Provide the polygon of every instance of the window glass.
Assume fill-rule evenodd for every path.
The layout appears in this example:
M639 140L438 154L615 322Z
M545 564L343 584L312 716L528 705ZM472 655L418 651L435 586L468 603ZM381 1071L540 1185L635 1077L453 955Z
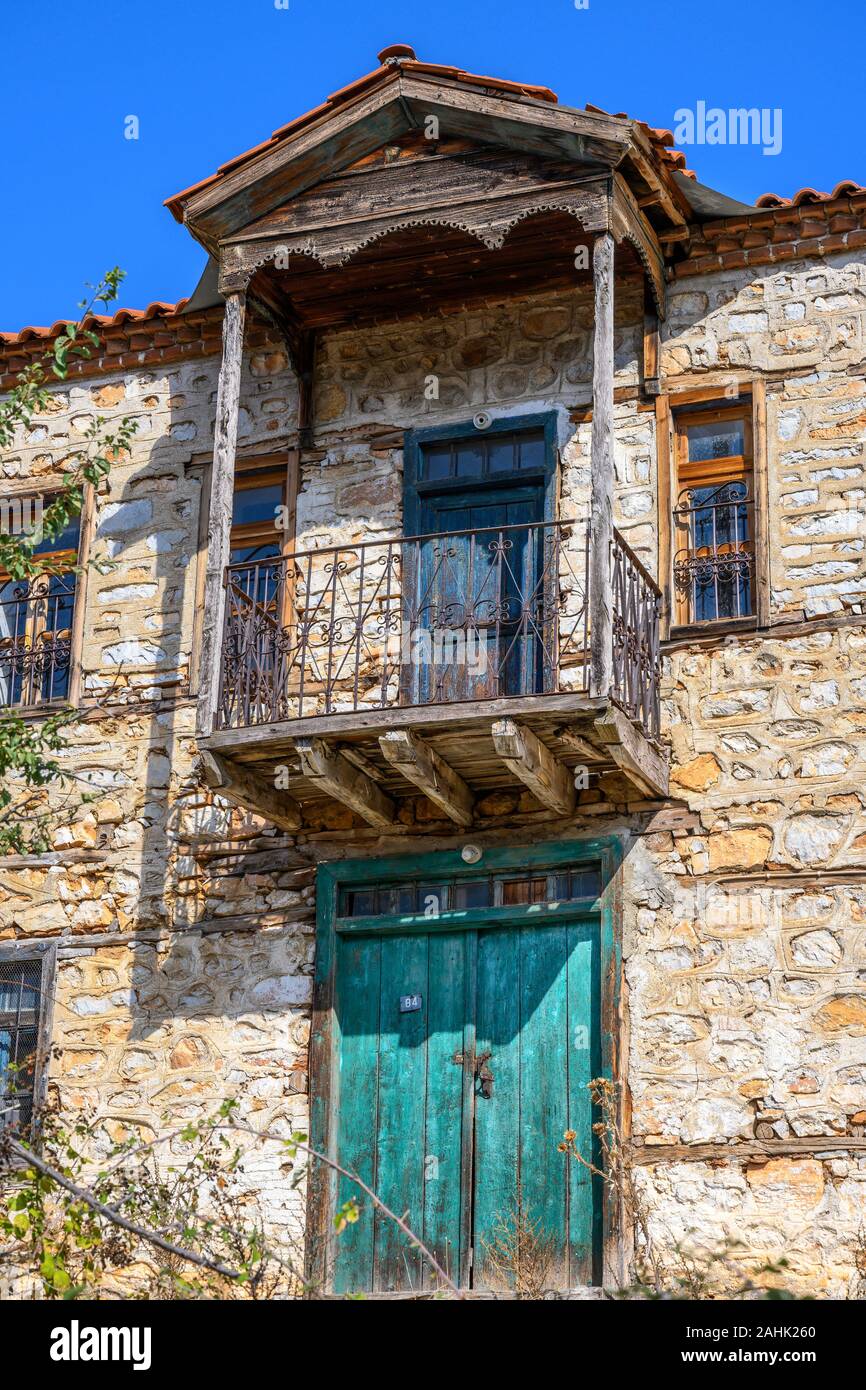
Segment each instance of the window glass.
M32 1116L40 1002L41 966L39 962L0 961L0 1126L27 1124Z
M275 482L246 488L239 488L234 492L232 524L236 526L257 523L276 523L277 509L283 504L283 488L279 483Z
M413 913L433 915L441 911L509 906L597 897L601 890L601 878L598 865L585 868L549 873L545 870L532 875L515 876L506 874L460 877L449 883L424 880L342 889L339 913L345 918L391 914L409 915Z
M690 462L702 462L727 457L742 455L744 450L743 419L732 419L723 421L697 424L687 427L686 432L688 443L688 458Z

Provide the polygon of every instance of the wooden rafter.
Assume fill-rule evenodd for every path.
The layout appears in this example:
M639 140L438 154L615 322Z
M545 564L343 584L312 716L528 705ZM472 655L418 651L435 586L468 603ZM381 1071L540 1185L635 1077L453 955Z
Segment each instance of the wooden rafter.
M574 812L576 797L573 775L538 738L531 730L510 719L495 721L491 729L495 751L508 768L533 794L544 806L560 815L568 816Z
M227 761L211 751L202 749L200 755L203 773L207 786L219 796L240 809L251 811L287 831L295 831L300 827L302 818L297 803L284 792L271 785L261 776L240 764Z
M435 751L409 730L398 728L379 737L379 745L388 763L397 769L460 826L468 827L472 822L473 793L461 776Z
M328 794L348 807L371 825L380 829L387 829L394 824L396 812L395 803L376 784L370 776L354 765L339 751L318 738L301 738L296 743L303 774Z

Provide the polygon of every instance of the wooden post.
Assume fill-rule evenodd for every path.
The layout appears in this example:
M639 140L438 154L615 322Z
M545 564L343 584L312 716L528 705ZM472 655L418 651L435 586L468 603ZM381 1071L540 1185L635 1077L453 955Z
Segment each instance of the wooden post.
M70 707L76 708L81 704L83 679L83 652L88 581L96 506L96 492L92 483L86 483L83 492L83 499L79 522L79 545L77 557L78 570L70 641L70 668L67 697Z
M198 669L200 673L197 718L197 736L206 738L213 730L220 695L221 661L225 604L224 575L229 558L234 486L235 459L242 361L245 297L243 292L226 293L223 329L223 351L218 387L208 526L208 546L201 647Z
M660 357L660 342L659 319L654 307L649 306L645 309L643 336L643 387L646 395L657 397L660 391L659 361Z
M593 247L594 316L593 407L591 445L591 528L589 565L591 645L590 668L590 693L594 696L609 696L613 681L613 611L612 572L614 459L613 446L613 423L614 329L613 316L614 238L612 232L601 232L596 239Z

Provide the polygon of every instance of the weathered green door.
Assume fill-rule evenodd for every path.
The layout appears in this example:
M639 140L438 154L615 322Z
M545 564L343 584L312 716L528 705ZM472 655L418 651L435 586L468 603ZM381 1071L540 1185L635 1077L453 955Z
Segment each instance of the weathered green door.
M593 1153L592 1114L587 1082L601 1071L599 1028L600 976L599 920L566 912L547 925L495 925L489 912L467 915L459 930L444 923L402 933L394 922L337 934L334 1005L336 1034L335 1157L344 1167L359 1174L394 1212L405 1218L459 1284L479 1288L513 1286L519 1266L522 1278L541 1268L545 1286L563 1288L592 1282L598 1275L600 1204L598 1182L585 1167L558 1150L566 1130L575 1131L576 1145L587 1158ZM361 1216L333 1241L333 1286L337 1292L417 1290L432 1282L422 1260L396 1226L361 1197ZM342 1180L335 1195L338 1205L358 1196L357 1186Z

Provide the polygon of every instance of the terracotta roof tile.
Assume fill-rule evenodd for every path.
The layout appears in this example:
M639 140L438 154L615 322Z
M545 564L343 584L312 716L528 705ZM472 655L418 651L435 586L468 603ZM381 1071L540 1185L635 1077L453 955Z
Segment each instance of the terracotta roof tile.
M143 310L120 308L112 315L90 314L84 322L85 328L116 326L132 321L142 321L175 316L182 312L189 299L183 298L175 304L159 301L151 303ZM51 326L26 326L16 332L0 332L0 343L7 345L26 342L37 339L50 339L57 336L73 319L56 320Z
M774 193L767 193L756 199L756 208L767 209L830 202L839 198L866 193L866 187L851 180L843 180L830 192L822 192L810 187L803 187L789 199Z

